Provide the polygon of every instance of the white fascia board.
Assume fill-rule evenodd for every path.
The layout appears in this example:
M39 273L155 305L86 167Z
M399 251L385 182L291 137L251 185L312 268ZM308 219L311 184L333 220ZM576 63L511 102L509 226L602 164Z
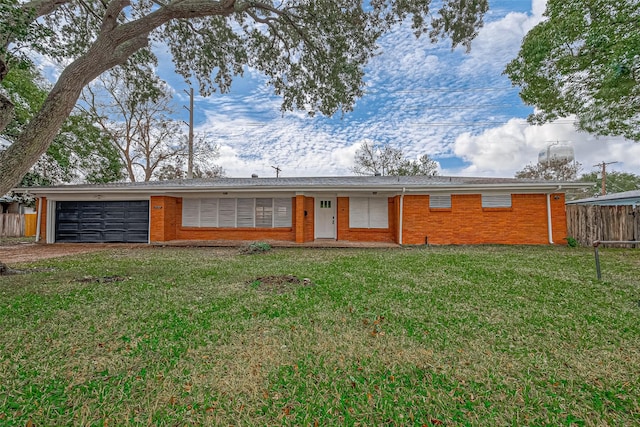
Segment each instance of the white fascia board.
M278 198L295 197L296 193L291 191L282 192L264 191L223 191L218 190L214 191L181 192L170 192L162 194L152 194L152 196L184 197L187 198L236 198L240 197L249 198Z
M150 200L149 194L133 194L121 193L117 194L111 193L44 193L42 194L33 194L37 197L45 197L50 201L127 201L146 200Z
M417 194L446 193L467 194L498 191L516 193L546 193L551 191L563 192L570 189L579 189L591 187L591 183L568 182L564 183L541 183L507 183L485 184L443 184L430 186L418 185L387 185L365 186L356 185L348 186L339 186L309 185L300 187L296 186L251 186L247 187L229 186L197 186L193 187L159 186L124 187L94 187L90 186L72 187L50 187L16 188L12 191L23 193L28 193L38 197L79 197L83 195L97 195L121 198L125 198L130 196L145 197L165 195L179 197L185 194L221 194L225 192L236 194L252 193L257 194L287 194L296 195L318 193L326 193L345 194L378 192L379 194L396 195L401 194L405 189L405 194L412 193Z

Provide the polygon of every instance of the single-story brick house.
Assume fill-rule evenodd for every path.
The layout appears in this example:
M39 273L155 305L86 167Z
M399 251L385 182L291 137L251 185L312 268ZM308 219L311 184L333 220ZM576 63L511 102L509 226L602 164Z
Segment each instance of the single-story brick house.
M563 243L566 236L565 191L591 184L568 182L535 181L503 178L354 176L350 177L283 178L223 178L92 185L72 185L24 188L15 191L27 191L38 198L38 237L45 242L133 242L156 243L176 241L244 240L264 240L303 243L324 239L363 242L385 242L401 244L542 244Z

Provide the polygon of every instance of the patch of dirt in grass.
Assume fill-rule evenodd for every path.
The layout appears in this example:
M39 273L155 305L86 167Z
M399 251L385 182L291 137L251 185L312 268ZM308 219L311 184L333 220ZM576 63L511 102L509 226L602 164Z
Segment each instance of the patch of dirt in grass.
M21 274L25 274L38 272L51 271L55 271L50 268L34 268L26 270L27 269L14 269L9 267L5 264L0 261L0 276L16 275Z
M32 262L45 259L61 257L69 255L75 255L94 252L117 249L121 250L131 248L141 247L141 245L131 244L106 244L94 243L90 244L72 243L41 244L31 243L19 243L8 245L0 245L0 261L9 264L28 262Z
M262 292L277 293L285 293L294 289L300 286L314 286L315 284L308 278L301 279L293 275L273 275L271 276L259 277L255 279L248 281L248 285L252 288Z

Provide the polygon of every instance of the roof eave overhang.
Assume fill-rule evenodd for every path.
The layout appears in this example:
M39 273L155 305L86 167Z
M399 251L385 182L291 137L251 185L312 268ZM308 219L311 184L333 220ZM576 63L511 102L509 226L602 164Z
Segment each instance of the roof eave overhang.
M294 193L306 193L329 192L333 193L362 192L427 193L476 193L481 191L538 192L544 193L586 188L591 187L591 183L494 183L490 184L441 184L429 186L421 185L374 185L328 186L324 185L284 186L233 186L229 185L203 186L190 186L178 187L174 186L130 187L47 187L15 188L14 192L31 194L37 197L46 197L52 195L87 195L91 194L114 195L143 195L147 196L198 193L222 192L245 193L273 192Z

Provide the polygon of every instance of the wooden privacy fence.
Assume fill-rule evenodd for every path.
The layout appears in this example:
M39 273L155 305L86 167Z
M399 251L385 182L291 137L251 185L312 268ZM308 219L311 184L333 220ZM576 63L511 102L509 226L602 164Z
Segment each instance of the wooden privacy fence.
M573 237L583 246L591 246L594 241L635 241L640 240L640 207L626 206L573 205L566 205L568 236ZM636 243L632 246L639 247Z
M8 214L0 214L0 237L31 237L36 235L36 222L37 214L15 214L12 213Z

